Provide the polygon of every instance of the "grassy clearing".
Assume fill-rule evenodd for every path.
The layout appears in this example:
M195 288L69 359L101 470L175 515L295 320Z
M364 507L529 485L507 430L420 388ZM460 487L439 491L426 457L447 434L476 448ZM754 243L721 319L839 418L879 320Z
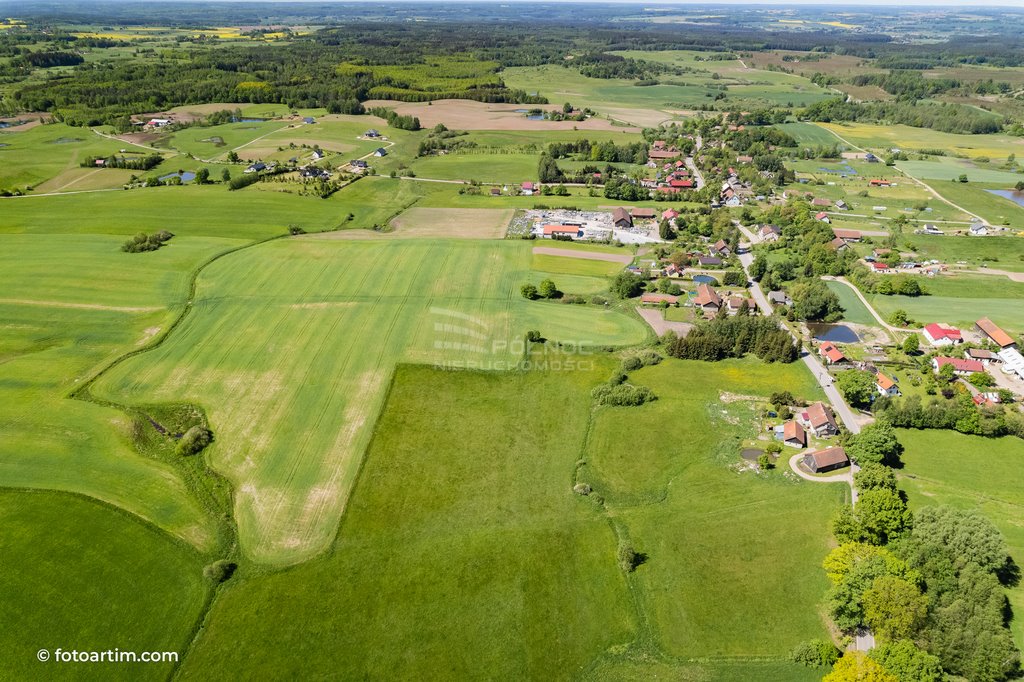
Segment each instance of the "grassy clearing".
M937 157L933 160L923 161L901 161L898 166L906 172L915 177L926 180L943 180L952 181L958 179L961 174L966 174L971 182L992 183L1001 183L1010 187L1024 178L1024 174L1020 173L1001 170L996 167L988 167L984 164L979 165L963 159Z
M463 679L504 678L566 679L577 675L596 655L633 637L636 625L624 579L615 565L616 537L593 505L571 492L572 471L586 428L590 387L603 378L591 372L535 372L523 374L442 373L419 367L403 367L398 374L332 554L280 574L245 577L217 601L203 636L183 670L183 679L207 679L217 671L245 676L247 671L272 677L331 676L344 669L346 677L405 679L440 676ZM295 623L313 623L345 646L324 647ZM371 604L389 604L386 612L367 607ZM241 631L248 633L241 647L236 634Z
M970 328L979 317L988 317L998 324L1010 330L1024 330L1024 307L1018 303L1024 298L1024 283L1012 281L1003 276L991 275L969 275L960 274L920 279L920 283L930 295L917 297L868 295L872 305L884 317L899 309L905 310L911 318L923 323L942 321ZM974 242L983 240L975 238L961 238L960 241ZM1003 263L994 263L993 267L1002 267Z
M486 183L505 183L516 185L524 181L536 178L539 155L529 154L487 154L460 153L441 156L431 156L418 159L410 165L419 177L452 180L474 180Z
M1009 437L995 440L948 431L927 430L923 431L901 430L898 437L905 448L903 459L906 467L900 472L902 488L907 491L912 507L941 504L980 510L999 528L1006 538L1011 554L1019 566L1024 561L1024 530L1020 522L1024 508L1024 497L1019 482L1024 474L1024 441ZM1024 620L1020 617L1024 610L1024 585L1007 591L1015 617L1009 624L1019 648L1024 645Z
M6 655L5 676L9 679L103 680L107 679L166 680L171 673L174 663L39 663L35 654L40 649L54 650L105 651L116 647L124 651L177 651L183 657L207 595L200 556L156 530L111 508L74 496L50 492L38 493L0 491L0 522L4 526L0 549L8 566L23 566L31 570L6 570L0 585L0 617L19 626L5 628L0 638Z
M258 561L281 564L308 559L330 544L396 362L511 363L518 359L509 343L538 328L549 339L610 344L635 344L647 336L639 321L614 312L585 307L527 302L517 291L530 270L530 243L502 241L333 241L316 239L277 241L235 255L213 265L200 279L195 311L167 342L156 350L122 364L105 377L96 391L108 398L135 403L189 400L205 407L219 439L210 450L211 463L236 484L236 510L243 551Z
M975 267L985 264L992 268L1024 273L1024 240L1016 237L963 237L919 235L905 235L912 249L922 259L935 259L947 263L962 263Z
M237 149L240 157L246 159L250 158L243 146L250 144L255 140L275 132L290 128L291 124L282 120L229 123L216 126L190 127L176 132L166 140L166 144L182 153L191 154L200 159L224 159L229 151ZM300 134L305 134L304 127Z
M286 572L241 575L216 603L201 638L182 671L183 679L205 678L219 670L256 671L276 677L330 675L342 668L348 676L408 679L439 675L461 678L630 679L661 673L675 680L743 679L748 673L769 680L813 680L812 671L782 661L791 640L825 635L815 608L825 579L810 556L827 552L828 529L820 522L843 497L843 487L790 482L780 474L764 478L729 472L736 426L709 414L704 398L688 399L680 380L708 387L714 379L742 392L786 387L813 397L814 381L796 366L780 369L749 361L707 365L671 362L637 373L638 381L656 387L661 399L630 418L627 410L598 410L594 430L615 435L610 449L633 469L638 460L668 458L667 472L658 483L673 488L668 500L633 506L616 502L611 527L598 503L572 493L574 469L587 440L591 390L616 364L604 356L592 356L593 369L515 373L438 372L424 367L400 367L332 552ZM616 566L616 536L625 532L650 559L626 579ZM294 622L315 622L346 646L322 647ZM670 413L685 433L644 428ZM624 484L645 492L650 481L626 472ZM391 605L385 613L365 607L379 601ZM723 659L693 660L725 651ZM590 464L610 473L608 461ZM785 623L765 616L783 612ZM248 633L241 647L235 633Z
M826 582L815 559L828 551L829 533L825 519L848 494L843 487L795 482L780 471L764 476L732 471L728 466L738 462L741 440L754 436L754 409L749 399L720 403L719 391L762 396L783 388L809 399L819 398L819 389L802 365L769 366L750 359L711 364L670 360L634 373L631 379L654 390L659 400L639 408L601 408L597 413L579 479L593 484L639 551L649 554L651 560L637 571L637 585L651 640L641 644L677 657L780 656L799 641L825 635L817 606Z
M1024 230L1024 208L1009 200L984 190L989 189L1007 189L1005 184L962 183L949 181L933 180L927 183L943 196L966 209L984 218L994 225L1006 225L1015 230ZM1013 251L1020 252L1020 246Z

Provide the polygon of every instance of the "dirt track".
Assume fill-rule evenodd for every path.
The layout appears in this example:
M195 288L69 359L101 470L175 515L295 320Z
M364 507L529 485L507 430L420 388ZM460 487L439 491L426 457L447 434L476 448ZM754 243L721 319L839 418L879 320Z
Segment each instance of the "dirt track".
M533 253L539 255L547 255L576 258L581 259L604 261L625 264L629 264L633 259L631 255L624 255L594 252L580 251L550 247L537 246L533 248Z

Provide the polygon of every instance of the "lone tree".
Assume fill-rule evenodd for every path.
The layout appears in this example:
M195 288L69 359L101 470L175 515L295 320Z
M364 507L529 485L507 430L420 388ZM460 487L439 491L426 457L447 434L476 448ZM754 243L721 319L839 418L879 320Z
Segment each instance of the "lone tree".
M528 283L521 286L521 295L525 298L529 300L536 300L539 296L537 287L532 284Z
M918 353L920 349L920 340L916 334L913 334L904 339L902 344L902 348L905 353L909 355L914 355Z
M552 279L544 279L540 284L538 292L541 297L549 299L557 298L560 293Z

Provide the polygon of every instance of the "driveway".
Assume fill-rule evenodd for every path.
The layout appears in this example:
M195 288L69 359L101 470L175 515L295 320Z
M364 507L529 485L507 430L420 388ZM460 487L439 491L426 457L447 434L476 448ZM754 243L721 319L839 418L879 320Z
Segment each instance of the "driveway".
M800 465L801 458L811 450L805 450L791 456L789 460L790 468L800 477L806 480L817 483L844 483L848 484L851 490L851 502L855 506L858 496L854 483L854 473L860 469L854 465L842 473L826 476L814 476L804 470Z

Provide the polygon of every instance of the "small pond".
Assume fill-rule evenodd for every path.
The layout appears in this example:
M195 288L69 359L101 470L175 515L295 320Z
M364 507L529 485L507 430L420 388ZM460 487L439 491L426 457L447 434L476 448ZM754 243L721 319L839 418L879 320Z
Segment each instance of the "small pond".
M14 121L0 121L0 129L22 125L28 121L16 120Z
M840 324L814 323L808 323L807 326L814 339L821 341L830 341L834 343L855 343L859 341L859 337L853 329L848 326Z
M702 274L698 274L693 276L693 281L698 284L708 284L717 285L718 283L717 279L713 276Z
M165 182L170 179L176 177L180 177L182 183L186 183L190 182L195 179L195 173L190 171L185 171L180 174L176 173L172 173L161 177L159 179L161 182Z
M741 457L745 460L749 461L756 462L758 458L764 451L760 449L754 448L744 448L741 452Z
M1013 190L994 190L990 189L986 191L1014 202L1020 206L1024 207L1024 192Z

